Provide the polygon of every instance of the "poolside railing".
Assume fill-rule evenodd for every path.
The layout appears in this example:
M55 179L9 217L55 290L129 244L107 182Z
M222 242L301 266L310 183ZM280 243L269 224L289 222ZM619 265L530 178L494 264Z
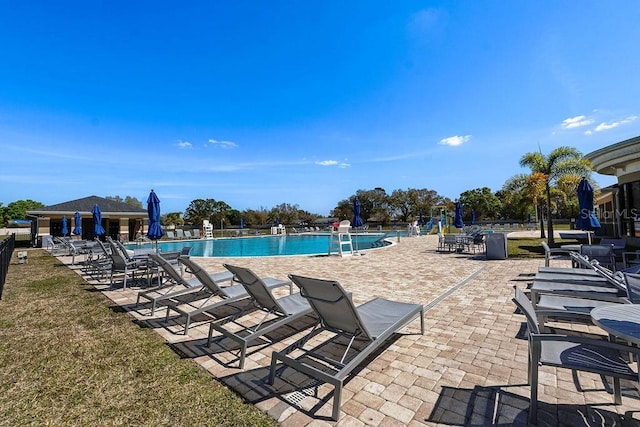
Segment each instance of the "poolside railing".
M0 242L0 300L2 299L2 295L7 274L10 263L15 245L15 234L14 234Z

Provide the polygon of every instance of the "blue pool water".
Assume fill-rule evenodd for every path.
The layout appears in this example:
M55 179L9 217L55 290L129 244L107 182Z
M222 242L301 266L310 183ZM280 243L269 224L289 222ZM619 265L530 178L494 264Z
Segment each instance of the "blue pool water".
M161 252L179 251L186 246L192 246L191 255L196 256L221 257L277 256L286 255L300 255L327 254L329 242L329 234L303 234L299 235L285 235L232 238L205 239L178 241L162 241L157 243ZM383 240L387 235L380 233L368 233L356 235L352 233L352 238L354 249L363 250L386 246L390 243ZM152 248L154 244L147 244L142 246L129 244L128 249Z

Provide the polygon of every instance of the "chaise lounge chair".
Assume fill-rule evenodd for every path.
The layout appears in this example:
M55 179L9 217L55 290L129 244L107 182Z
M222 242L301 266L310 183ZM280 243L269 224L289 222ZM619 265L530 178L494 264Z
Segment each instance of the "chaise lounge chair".
M402 328L419 317L421 324L421 334L424 334L424 310L422 305L397 302L381 298L376 298L356 307L350 296L337 281L309 278L290 274L290 278L300 289L301 296L306 297L321 322L307 335L281 351L272 353L269 380L270 384L274 383L278 360L283 364L318 380L332 384L334 388L332 419L337 421L340 410L343 383L346 377L378 348ZM304 348L310 339L323 332L334 334L321 344L307 350ZM336 361L334 354L329 351L322 351L330 348L336 350L335 344L340 340L339 348L345 351ZM298 350L302 353L295 357L288 354ZM346 337L348 343L342 343Z
M179 313L179 317L185 316L185 322L184 333L186 336L191 325L192 320L196 315L205 314L212 317L209 313L218 307L245 299L250 296L242 285L239 284L220 288L219 281L214 280L214 276L209 275L202 267L189 258L183 259L181 257L180 261L185 267L187 272L192 273L208 293L207 298L189 303L167 306L167 311L165 322L168 322L170 314L172 310ZM292 291L292 285L290 281L271 278L263 278L262 281L268 290L272 290L279 287L288 285L290 294ZM234 279L232 272L227 271L225 274L232 279ZM211 302L216 299L217 301Z
M112 263L109 250L105 246L99 239L93 241L93 245L86 259L82 264L81 270L86 274L100 282L104 282L110 273Z
M111 259L111 268L110 277L111 287L114 287L114 275L122 275L123 285L122 289L126 291L128 279L136 280L136 274L140 272L140 276L149 272L146 260L139 259L139 260L130 258L126 250L124 251L117 245L113 241L109 241L110 248L109 255Z
M211 346L213 330L218 331L225 337L229 338L240 345L239 368L243 370L248 344L258 338L265 337L268 333L288 324L301 317L315 313L307 300L302 297L300 293L292 294L276 299L262 280L249 269L231 265L223 264L234 276L234 280L242 285L251 299L252 304L235 314L217 321L210 323L207 345ZM246 315L253 307L266 313L256 326L245 326L240 323L239 319ZM230 323L240 326L241 331L232 331L224 327Z
M158 302L165 300L170 300L178 297L203 291L205 286L199 279L193 278L186 280L182 276L169 261L158 254L150 254L149 258L162 269L167 280L167 283L146 291L138 293L136 304L138 306L142 298L152 303L150 316L154 314ZM230 281L233 277L231 273L226 271L209 275L209 280L217 285L226 281Z
M616 304L636 304L640 303L640 275L629 273L624 273L622 278L626 291L626 298L621 297L618 301L614 302L607 299L601 300L590 298L589 299L565 296L558 296L551 294L544 294L540 295L535 310L539 320L541 328L543 327L547 317L563 318L569 321L582 321L591 322L590 311L597 307Z

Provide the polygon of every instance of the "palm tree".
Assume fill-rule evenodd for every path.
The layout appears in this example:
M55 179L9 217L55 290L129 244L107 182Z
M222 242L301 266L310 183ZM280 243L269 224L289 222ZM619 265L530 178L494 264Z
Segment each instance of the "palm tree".
M545 238L541 207L541 202L545 197L545 189L546 175L535 172L530 175L524 174L520 174L512 177L506 181L499 193L504 206L509 214L524 218L526 214L530 212L531 207L534 207L536 215L540 222L540 238Z
M542 177L544 186L544 193L546 197L547 226L548 242L550 245L554 244L553 227L551 216L551 198L552 188L558 180L566 175L579 175L586 176L590 174L591 170L591 165L576 148L562 146L555 149L545 156L540 152L525 153L519 162L521 166L530 168L532 172L532 176Z

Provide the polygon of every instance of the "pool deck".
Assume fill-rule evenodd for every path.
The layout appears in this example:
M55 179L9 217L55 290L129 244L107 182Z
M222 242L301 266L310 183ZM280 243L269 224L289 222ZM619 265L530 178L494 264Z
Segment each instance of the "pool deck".
M301 377L299 389L279 380L271 387L267 381L272 350L280 350L304 334L308 321L301 321L281 333L274 344L250 346L244 370L236 369L236 356L215 344L210 349L206 347L207 322L195 323L187 336L181 334L181 325L171 321L164 323L165 310L160 309L151 318L148 304L135 308L137 289L111 289L94 282L96 287L145 325L157 331L176 352L195 361L226 385L285 426L401 426L526 425L530 391L527 384L527 347L523 315L517 313L511 300L515 285L525 290L531 276L544 262L543 258L528 259L486 260L484 256L436 252L437 236L402 237L393 247L370 251L360 257L306 256L255 258L195 258L211 272L224 270L222 263L228 263L248 267L262 277L286 278L290 273L339 281L358 304L377 297L425 305L425 334L419 335L419 322L414 322L345 381L339 422L331 422L332 387L325 384L312 391ZM640 425L640 396L636 388L623 380L623 404L615 407L599 376L579 373L581 392L576 387L570 370L542 367L540 371L539 404L539 425ZM563 328L606 335L594 326L562 324ZM569 266L568 261L553 261L554 266ZM539 236L539 232L518 232L523 235ZM278 296L287 294L279 289Z

